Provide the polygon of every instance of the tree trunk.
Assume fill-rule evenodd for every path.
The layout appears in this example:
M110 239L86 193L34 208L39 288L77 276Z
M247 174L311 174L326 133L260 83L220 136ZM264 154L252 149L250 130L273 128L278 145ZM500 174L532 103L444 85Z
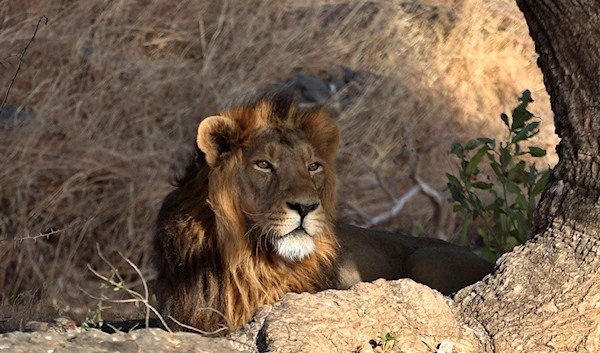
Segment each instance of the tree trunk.
M501 258L494 273L488 279L458 293L456 297L457 309L465 322L483 330L482 337L487 337L487 352L559 352L600 352L600 260L599 255L600 242L600 2L588 0L516 0L525 16L539 56L538 63L542 70L555 116L556 131L562 139L556 150L560 159L542 196L536 222L535 236L530 242Z

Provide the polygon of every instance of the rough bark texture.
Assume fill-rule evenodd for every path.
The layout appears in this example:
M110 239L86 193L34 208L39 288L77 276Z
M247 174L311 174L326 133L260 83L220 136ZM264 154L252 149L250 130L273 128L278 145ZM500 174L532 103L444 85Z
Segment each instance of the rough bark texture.
M545 191L540 204L535 238L526 245L503 257L499 262L495 273L476 285L459 292L455 299L461 315L470 324L480 323L491 338L485 350L497 352L552 352L559 351L600 352L600 279L599 275L600 175L599 152L600 114L600 4L596 1L517 0L525 16L540 56L539 60L555 115L556 130L562 140L557 149L560 160Z

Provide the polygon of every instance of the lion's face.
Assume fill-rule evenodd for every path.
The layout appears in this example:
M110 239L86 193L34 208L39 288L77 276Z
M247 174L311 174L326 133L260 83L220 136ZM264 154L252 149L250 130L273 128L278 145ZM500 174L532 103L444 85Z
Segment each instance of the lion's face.
M301 260L313 252L315 248L314 237L319 236L327 227L330 221L322 204L326 182L326 174L331 167L326 160L318 156L301 132L293 131L275 132L271 131L255 139L251 146L243 149L243 167L238 175L239 191L241 207L251 226L256 228L257 241L259 246L266 245L282 257L292 261Z
M198 143L212 169L210 178L219 178L219 185L229 184L229 188L235 189L235 205L247 226L245 236L249 238L256 250L272 252L288 261L300 261L314 252L320 237L331 236L335 209L335 171L333 158L335 154L339 138L338 126L326 117L324 112L302 113L291 110L285 120L273 115L273 110L255 109L255 111L244 111L245 115L235 114L206 118L199 127ZM217 197L211 201L213 208L219 207Z

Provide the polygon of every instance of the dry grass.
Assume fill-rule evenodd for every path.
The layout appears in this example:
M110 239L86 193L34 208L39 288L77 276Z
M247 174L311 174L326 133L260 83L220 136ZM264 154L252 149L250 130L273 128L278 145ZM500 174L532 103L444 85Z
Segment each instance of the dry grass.
M197 122L231 100L300 71L316 73L337 64L374 72L387 78L374 82L339 118L345 142L340 156L344 199L374 213L388 207L379 192L362 191L352 185L370 182L355 154L358 149L375 163L382 162L388 172L405 158L403 136L409 135L412 149L426 145L447 118L454 117L451 132L461 140L478 135L499 136L498 114L509 109L522 89L530 88L538 102L533 110L548 120L540 140L550 149L555 143L548 100L524 20L511 0L448 0L415 2L318 0L184 1L154 0L7 0L0 3L0 58L19 52L29 40L39 16L46 15L51 21L41 29L28 51L25 63L12 91L9 103L23 108L25 117L0 121L0 237L4 239L0 247L0 329L14 329L26 321L66 314L81 322L94 302L78 288L97 293L99 282L86 268L86 264L105 270L94 248L97 242L111 262L123 266L121 273L132 289L142 285L138 275L125 267L118 251L138 265L148 280L153 278L148 247L157 208L170 189L171 164L193 140ZM446 142L423 158L420 175L440 190L444 185L443 175L452 164ZM426 200L415 200L388 228L404 226L429 229L431 212ZM0 69L0 87L7 87L16 64L14 57L1 60L8 70ZM135 309L115 308L106 311L105 318L136 315ZM47 238L16 241L52 231L59 231Z

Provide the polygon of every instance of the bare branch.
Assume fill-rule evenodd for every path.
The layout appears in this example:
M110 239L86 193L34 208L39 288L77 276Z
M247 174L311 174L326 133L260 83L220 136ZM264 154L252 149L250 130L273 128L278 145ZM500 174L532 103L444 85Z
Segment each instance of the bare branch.
M113 279L101 274L95 270L88 263L88 269L96 276L105 282L116 288L120 288L133 298L129 299L113 299L93 296L80 288L85 294L94 299L111 303L142 303L146 309L145 318L145 323L147 329L149 326L150 312L154 313L161 323L164 328L169 332L173 332L171 330L162 316L156 308L150 304L148 285L139 267L121 253L119 251L119 254L134 270L141 278L144 290L144 295L141 294L131 289L126 285L124 280L120 275L118 270L102 253L98 244L96 244L98 255L111 269L111 273L116 276L119 282L118 282Z
M8 87L6 94L2 103L0 106L0 114L7 103L10 92L20 71L21 66L24 61L23 59L27 50L33 41L38 31L40 25L44 20L44 24L48 24L48 18L44 15L39 19L33 34L31 38L27 44L18 57L18 64L12 79Z
M419 192L423 193L430 201L434 207L435 232L436 236L441 239L447 239L443 226L444 221L443 212L443 200L441 195L432 187L423 181L419 176L419 163L434 147L438 146L452 135L444 134L452 120L450 117L439 130L436 135L427 146L419 151L411 148L412 144L406 121L404 124L406 132L403 136L404 148L407 158L407 163L409 170L408 174L398 176L398 168L395 169L391 179L386 180L381 174L379 167L375 167L368 162L360 153L357 153L364 166L376 177L377 184L386 194L392 202L391 208L387 211L375 216L370 216L351 203L346 203L351 209L365 221L365 226L370 227L386 221L398 215L405 205L409 201ZM397 197L395 191L395 185L398 180L403 180L410 179L414 185L401 197Z
M364 157L361 153L357 151L357 154L361 161L364 165L371 173L375 175L379 186L384 190L392 202L396 201L396 196L394 191L385 181L380 172L378 167L373 167Z
M399 199L395 201L394 206L388 211L384 213L370 218L367 224L368 227L374 226L390 219L398 214L410 199L414 197L420 189L418 186L414 186Z

